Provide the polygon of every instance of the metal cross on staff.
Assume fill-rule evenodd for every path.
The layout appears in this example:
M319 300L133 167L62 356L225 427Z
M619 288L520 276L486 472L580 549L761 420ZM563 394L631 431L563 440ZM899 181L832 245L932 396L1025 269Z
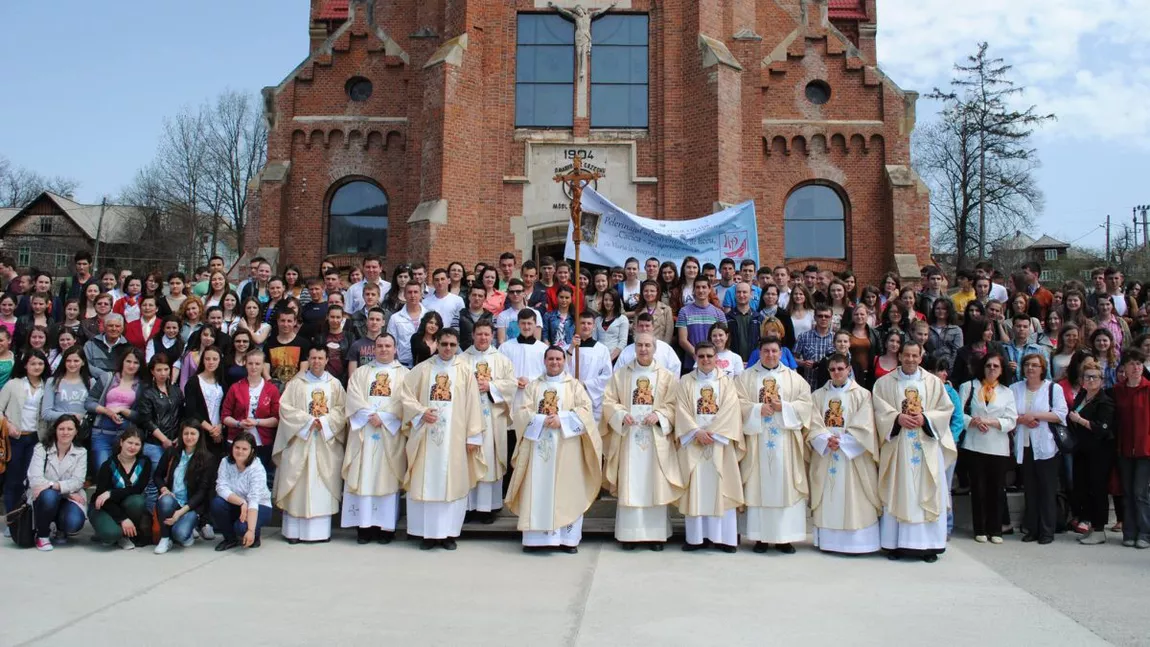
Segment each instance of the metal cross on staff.
M573 282L576 287L574 291L575 296L581 300L582 296L577 287L581 269L580 264L580 250L583 237L581 228L583 211L581 205L581 199L584 186L603 177L599 171L583 170L583 155L577 155L572 161L572 169L568 172L554 175L554 182L562 183L568 187L571 198L570 203L571 217L573 225L573 240L575 252L574 258L575 264ZM579 379L580 363L579 347L577 345L574 350L576 380ZM576 309L580 310L583 304L576 302Z

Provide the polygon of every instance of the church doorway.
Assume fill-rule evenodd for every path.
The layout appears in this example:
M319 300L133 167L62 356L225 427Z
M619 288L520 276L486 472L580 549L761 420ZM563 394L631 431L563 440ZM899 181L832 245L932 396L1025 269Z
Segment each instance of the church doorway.
M562 260L564 256L567 234L567 224L538 229L533 234L533 259L537 264L545 257L549 256L556 261Z

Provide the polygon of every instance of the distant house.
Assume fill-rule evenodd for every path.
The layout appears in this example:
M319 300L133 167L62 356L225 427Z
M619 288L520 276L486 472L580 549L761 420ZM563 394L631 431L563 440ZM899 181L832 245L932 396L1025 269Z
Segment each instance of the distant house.
M1017 232L1014 236L1003 240L994 246L991 256L996 267L1007 273L1013 271L1024 262L1038 262L1043 268L1041 280L1055 280L1061 278L1053 268L1047 269L1051 265L1067 258L1071 245L1044 234L1037 240L1021 232Z
M35 267L57 273L69 270L75 253L83 249L95 254L96 240L100 240L99 266L140 269L156 260L141 258L140 242L149 231L150 210L124 205L107 205L101 218L101 205L85 205L49 192L45 192L20 209L0 209L0 251L15 258L18 267Z

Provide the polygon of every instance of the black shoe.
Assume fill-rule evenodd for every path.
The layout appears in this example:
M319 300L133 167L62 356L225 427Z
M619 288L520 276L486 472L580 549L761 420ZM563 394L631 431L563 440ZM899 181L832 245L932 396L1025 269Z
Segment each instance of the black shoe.
M926 563L934 563L938 561L938 556L935 554L929 554L922 557L922 561Z
M887 556L888 560L893 561L899 561L901 558L901 554L897 550L893 550L889 552L888 551Z
M756 542L752 550L754 553L758 553L760 554L768 552L769 546L766 542Z
M248 549L252 549L257 548L261 546L261 538L258 536L256 536L252 544Z
M430 550L435 547L437 543L436 540L428 539L423 539L420 543L420 550L426 551Z
M385 531L377 528L376 538L376 542L382 545L391 544L395 537L395 531Z
M478 522L482 514L478 511L473 510L465 512L464 522L465 524Z
M357 533L357 544L362 545L369 543L372 539L373 529L369 528L357 528L356 535Z
M1000 536L1008 536L1013 535L1015 534L1015 530L1012 526L1005 529L1001 532Z
M1031 534L1027 534L1022 537L1021 542L1028 543L1037 541L1039 539L1035 535Z
M664 544L661 542L651 542L648 546L651 551L658 552L662 552L664 549Z
M796 549L792 544L788 543L782 544L776 544L776 548L780 553L787 554L796 554Z
M236 547L240 545L239 541L232 539L223 539L215 548L215 552L221 552L229 550Z
M449 551L453 551L457 549L457 545L456 541L452 538L448 538L439 542L440 546Z
M536 546L523 546L522 549L523 552L529 554L533 554L541 552L544 547Z
M717 548L723 552L729 554L737 552L737 546L732 546L724 544L716 544Z
M1053 537L1043 537L1039 538L1037 543L1040 545L1047 545L1053 543L1054 540Z
M692 544L686 543L681 546L682 551L687 552L694 552L703 549L705 545L703 544Z
M480 523L484 525L490 525L494 524L496 520L497 513L493 511L484 513L480 519Z
M579 551L577 546L559 546L559 551L569 554L575 554Z
M290 545L296 545L302 542L299 538L286 538L285 536L285 541Z
M620 542L620 546L622 550L629 552L635 550L636 544L632 542Z

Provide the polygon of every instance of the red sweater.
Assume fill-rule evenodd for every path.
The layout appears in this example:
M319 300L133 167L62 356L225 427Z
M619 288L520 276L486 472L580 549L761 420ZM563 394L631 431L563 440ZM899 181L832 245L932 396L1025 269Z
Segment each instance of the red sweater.
M1143 376L1140 384L1135 387L1129 387L1124 380L1114 386L1113 393L1115 404L1115 417L1119 455L1126 458L1150 458L1150 380Z
M249 386L246 378L236 383L228 390L221 408L221 421L230 416L239 422L249 417ZM280 394L277 388L269 381L265 380L254 413L253 417L257 419L278 418L280 411ZM256 427L261 445L273 445L275 438L276 428ZM241 431L241 427L227 427L228 439L233 441Z

